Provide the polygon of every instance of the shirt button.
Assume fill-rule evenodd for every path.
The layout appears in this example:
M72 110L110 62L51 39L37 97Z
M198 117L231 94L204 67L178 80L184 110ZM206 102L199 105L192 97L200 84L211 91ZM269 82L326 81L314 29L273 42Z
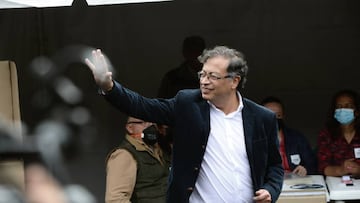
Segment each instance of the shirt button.
M205 145L200 146L203 148L201 149L205 149Z
M200 169L198 167L194 167L194 170L197 171Z
M187 190L189 191L193 191L193 187L188 187Z

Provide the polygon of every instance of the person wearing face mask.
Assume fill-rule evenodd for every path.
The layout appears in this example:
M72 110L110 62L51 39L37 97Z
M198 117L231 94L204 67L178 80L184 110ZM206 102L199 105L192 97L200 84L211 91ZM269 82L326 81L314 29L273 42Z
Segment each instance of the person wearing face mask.
M318 167L320 172L327 176L336 176L351 175L355 177L360 177L360 133L359 112L359 97L358 93L352 90L341 90L333 96L330 106L327 120L325 124L325 128L320 131L318 138Z
M107 159L106 189L105 198L105 203L128 203L132 202L145 203L164 203L166 199L167 182L169 172L170 160L166 153L162 151L157 142L158 133L156 128L153 124L133 117L129 117L125 126L127 133L125 138L119 146L111 152Z
M317 169L315 155L308 141L304 135L300 132L294 129L287 127L284 122L284 106L280 99L272 96L264 98L261 102L261 104L275 113L278 123L278 136L280 144L279 152L282 158L282 163L286 174L292 173L300 176L313 175L317 173Z

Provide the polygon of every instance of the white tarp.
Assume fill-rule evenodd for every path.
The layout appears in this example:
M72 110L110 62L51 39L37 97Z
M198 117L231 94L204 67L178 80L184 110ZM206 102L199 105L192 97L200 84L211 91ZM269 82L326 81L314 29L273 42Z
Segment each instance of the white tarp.
M71 6L73 1L74 0L1 0L0 3L0 8L17 8L36 7L40 8L43 7L50 7L67 6Z
M34 7L38 8L49 7L71 6L74 0L0 0L0 9L5 8L19 8ZM86 0L89 6L100 5L122 4L129 3L138 3L155 2L168 1L172 1L170 0Z
M170 1L172 0L86 0L89 6L92 5L103 5L116 4L133 3L140 3L153 2Z

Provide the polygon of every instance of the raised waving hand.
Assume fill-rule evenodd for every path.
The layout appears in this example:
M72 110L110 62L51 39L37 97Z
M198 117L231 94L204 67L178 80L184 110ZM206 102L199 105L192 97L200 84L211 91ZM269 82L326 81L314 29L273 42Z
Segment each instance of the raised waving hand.
M96 83L103 91L107 91L111 90L113 86L112 73L113 72L109 71L109 66L105 58L100 49L98 49L92 51L92 59L87 58L86 57L85 62L92 72Z

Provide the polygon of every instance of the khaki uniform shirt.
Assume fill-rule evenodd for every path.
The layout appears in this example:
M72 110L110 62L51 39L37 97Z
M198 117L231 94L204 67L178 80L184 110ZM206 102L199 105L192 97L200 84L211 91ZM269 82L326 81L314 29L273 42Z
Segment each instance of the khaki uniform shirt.
M108 157L106 170L107 172L106 178L106 182L105 203L130 203L130 199L136 182L137 167L137 163L131 153L124 149L115 149ZM147 145L141 140L133 138L129 135L126 135L125 139L127 139L131 144L135 146L136 150L141 151L147 151L153 156L160 161L160 148L156 144L154 150Z

